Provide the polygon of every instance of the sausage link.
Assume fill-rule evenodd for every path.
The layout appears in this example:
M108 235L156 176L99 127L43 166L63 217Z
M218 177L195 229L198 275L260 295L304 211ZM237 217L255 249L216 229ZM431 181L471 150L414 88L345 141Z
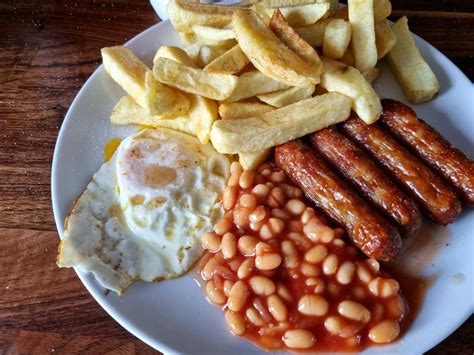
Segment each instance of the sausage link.
M445 225L452 222L457 217L461 211L461 204L455 192L447 185L427 166L410 153L400 144L377 124L367 125L354 114L348 120L342 123L340 127L344 133L368 152L370 156L376 160L390 172L393 178L407 190L412 196L426 211L431 219L437 223Z
M328 128L319 131L311 135L310 139L313 146L332 166L352 184L356 190L376 206L382 210L389 219L399 227L403 235L408 236L413 235L420 228L422 221L422 217L418 207L414 201L409 197L387 177L383 170L377 166L373 160L369 157L350 140L334 128Z
M350 188L346 183L335 174L318 154L310 149L300 141L292 141L276 147L275 152L275 162L289 177L295 183L301 187L307 197L339 224L343 226L355 245L368 256L379 260L388 261L395 257L401 249L401 240L398 230L382 217Z
M408 146L415 154L451 183L469 206L474 206L474 162L463 153L444 138L437 131L422 120L417 117L415 112L411 108L400 102L388 99L382 100L383 108L383 112L380 121L388 130L402 142Z

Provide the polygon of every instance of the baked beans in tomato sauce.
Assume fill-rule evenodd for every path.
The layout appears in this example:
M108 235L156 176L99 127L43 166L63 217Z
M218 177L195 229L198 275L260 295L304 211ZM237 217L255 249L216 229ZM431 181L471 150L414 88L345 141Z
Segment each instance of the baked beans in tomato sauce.
M365 257L343 239L344 233L341 228L332 228L325 224L325 219L312 209L300 189L291 183L282 170L270 163L263 164L255 171L244 171L239 163L232 163L231 174L223 195L224 217L214 226L214 230L202 235L202 245L207 250L200 263L200 272L208 300L223 309L227 326L233 334L247 338L258 346L268 350L287 349L294 351L358 351L371 344L381 344L393 342L399 336L401 324L407 313L407 306L398 283L381 270L378 261Z

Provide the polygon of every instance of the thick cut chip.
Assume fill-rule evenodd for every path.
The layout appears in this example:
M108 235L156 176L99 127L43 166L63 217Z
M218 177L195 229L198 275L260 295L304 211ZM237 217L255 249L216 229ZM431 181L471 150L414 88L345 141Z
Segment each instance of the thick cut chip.
M249 59L247 57L243 52L238 45L237 45L232 48L220 56L214 59L214 60L204 67L204 71L216 72L228 74L234 74L239 72L249 63Z
M186 115L190 107L189 101L185 96L174 89L168 87L156 81L151 70L147 70L145 77L145 91L148 110L146 112L153 116L157 116L163 118L171 118Z
M321 2L317 0L263 0L263 4L264 3L266 7L271 8L288 7L302 5L313 4L319 2Z
M211 141L217 152L232 154L257 152L281 144L343 121L348 118L350 112L351 100L345 96L334 93L329 93L320 96L312 97L284 107L250 118L231 120L219 120L215 122L211 131Z
M128 96L124 96L118 101L113 110L110 117L111 123L121 125L136 125L150 127L157 127L173 129L181 132L195 136L196 135L191 121L189 117L177 117L173 119L164 119L150 115L134 101L132 97Z
M200 47L198 56L197 61L199 68L203 68L222 55L226 52L231 48L236 45L236 41L233 40L220 45L211 46L205 45Z
M385 19L375 23L376 44L377 48L378 58L379 59L383 58L393 47L395 45L396 39L395 35L389 24L389 22Z
M145 90L145 78L146 72L150 69L129 49L121 46L102 48L101 52L104 66L108 74L144 109L149 110L147 96Z
M407 17L402 17L394 24L392 28L396 38L396 43L386 57L394 74L401 86L407 98L414 103L420 103L430 100L434 95L438 93L440 86L435 74L422 56L409 30Z
M312 25L297 27L294 28L298 35L310 45L314 47L321 47L323 44L325 31L326 27L331 20L329 19L318 21L318 22Z
M374 16L373 0L348 0L349 16L349 22L351 23L352 31L352 46L354 53L356 67L359 71L363 72L376 66L377 60L377 50L375 37Z
M180 32L192 32L192 26L197 25L203 25L221 28L227 26L231 21L233 12L237 9L242 9L242 8L194 3L191 3L185 0L170 0L167 6L167 11L171 21L175 29Z
M316 3L312 4L288 7L280 7L279 9L288 22L292 26L301 26L310 25L315 23L329 14L330 5L329 0L325 2ZM267 9L267 15L272 16L275 9Z
M390 0L373 0L374 14L374 18L375 22L378 22L383 20L390 16L392 10L392 6Z
M191 59L186 52L182 49L178 47L170 46L161 46L156 53L153 62L155 63L158 58L167 58L175 61L190 67L196 67L195 63Z
M308 64L310 65L313 70L315 76L317 76L318 80L322 70L322 64L318 54L317 54L316 50L300 37L293 27L291 27L282 14L280 10L276 10L273 15L269 25L271 29L282 42Z
M233 103L222 103L219 107L219 114L222 119L236 119L252 117L264 113L274 110L275 108L272 106L256 102L237 102Z
M154 77L162 83L179 89L186 92L203 96L212 99L219 100L223 100L229 97L237 85L238 81L238 77L227 74L205 72L200 69L192 68L166 58L158 58L153 69Z
M237 156L239 156L239 161L243 168L243 169L248 170L254 170L264 162L267 161L273 152L273 148L268 148L258 152L248 153L241 153Z
M376 67L371 69L370 69L362 74L367 82L372 83L379 78L382 72L382 69Z
M218 116L218 110L216 102L212 100L198 95L194 95L190 94L189 96L190 106L189 115L196 134L201 143L206 144L209 142L211 129L214 122Z
M366 124L370 124L376 121L380 116L382 109L380 98L374 90L370 83L366 81L363 75L355 68L333 60L328 58L323 58L324 71L320 85L330 92L337 92L351 98L352 102L352 108Z
M276 80L291 86L299 86L314 85L319 82L319 76L310 65L305 62L296 54L281 42L276 36L262 21L255 12L243 11L241 12L236 12L233 17L233 25L237 40L241 49L247 56L254 66L263 73Z
M237 86L230 96L226 101L227 103L238 101L255 96L261 94L277 91L288 88L290 86L279 81L277 81L257 70L247 72L243 73L239 78Z
M343 57L351 40L351 27L350 23L342 19L335 19L330 21L326 28L324 36L323 51L324 55L328 57L337 59Z
M304 87L294 87L279 91L260 95L257 96L260 100L266 103L275 107L283 107L289 105L307 98L311 97L315 90L315 86L308 86Z
M224 41L235 38L235 35L232 29L224 28L217 28L209 26L201 25L195 25L191 28L196 35L198 39L204 42L213 42Z
M345 64L351 66L355 67L355 61L353 49L351 44L350 43L346 51L343 56L340 60L341 61Z

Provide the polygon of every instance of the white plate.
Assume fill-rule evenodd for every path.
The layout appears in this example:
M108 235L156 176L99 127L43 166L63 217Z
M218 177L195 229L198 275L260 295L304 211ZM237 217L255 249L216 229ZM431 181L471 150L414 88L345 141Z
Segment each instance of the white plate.
M226 328L222 310L207 303L199 286L193 279L193 273L179 279L157 283L134 283L121 298L112 292L106 295L104 290L92 276L76 270L77 274L91 294L106 311L126 329L151 346L163 352L200 353L211 350L215 353L240 353L253 354L262 352L250 343L229 333ZM467 319L473 309L473 294L474 210L464 212L457 221L445 229L437 227L431 229L431 241L421 246L417 256L428 252L433 258L422 274L426 276L436 275L436 280L428 291L422 308L408 332L396 343L383 347L373 347L366 350L367 354L406 353L421 353L441 342ZM59 234L63 235L63 223L73 200L83 191L92 175L103 164L103 147L111 138L124 137L135 131L135 127L112 126L109 121L109 115L116 102L124 93L100 66L84 85L70 107L60 131L55 150L52 171L52 200L55 219ZM474 132L473 125L473 89L471 83L456 66L437 50L422 39L415 37L418 45L440 80L442 93L433 101L420 105L412 105L417 113L465 152L473 153ZM178 45L178 35L167 20L152 27L131 40L127 45L150 66L155 52L161 44ZM381 95L407 102L388 69L384 67L384 73L375 86ZM409 258L414 264L427 261ZM438 247L440 252L433 254L433 249Z

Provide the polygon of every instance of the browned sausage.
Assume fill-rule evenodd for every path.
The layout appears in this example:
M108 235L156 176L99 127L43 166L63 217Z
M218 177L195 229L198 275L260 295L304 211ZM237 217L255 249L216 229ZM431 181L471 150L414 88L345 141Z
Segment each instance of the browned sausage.
M413 235L420 228L422 221L422 217L418 207L415 202L402 191L373 160L369 157L350 140L334 128L327 128L319 131L311 135L310 139L313 146L333 167L351 183L354 188L382 211L393 223L399 227L402 234L406 236Z
M424 207L431 219L440 224L447 224L451 222L458 216L461 211L461 204L456 194L448 185L443 182L439 176L421 161L410 153L389 134L385 131L377 124L367 125L354 114L348 120L342 123L340 127L344 133L366 150L366 152L387 169L395 180L405 188L420 205Z
M379 260L388 261L397 255L401 248L402 243L398 230L379 214L350 188L345 182L334 173L319 155L301 142L297 140L275 147L275 163L289 176L292 181L301 187L307 197L312 201L330 217L344 227L349 236L358 248L368 256Z
M417 118L416 114L411 108L400 102L388 99L382 100L383 108L383 113L381 117L382 124L395 136L402 142L408 146L413 152L447 180L451 182L458 192L469 205L474 206L474 163L462 152L445 139L434 129L422 120Z

